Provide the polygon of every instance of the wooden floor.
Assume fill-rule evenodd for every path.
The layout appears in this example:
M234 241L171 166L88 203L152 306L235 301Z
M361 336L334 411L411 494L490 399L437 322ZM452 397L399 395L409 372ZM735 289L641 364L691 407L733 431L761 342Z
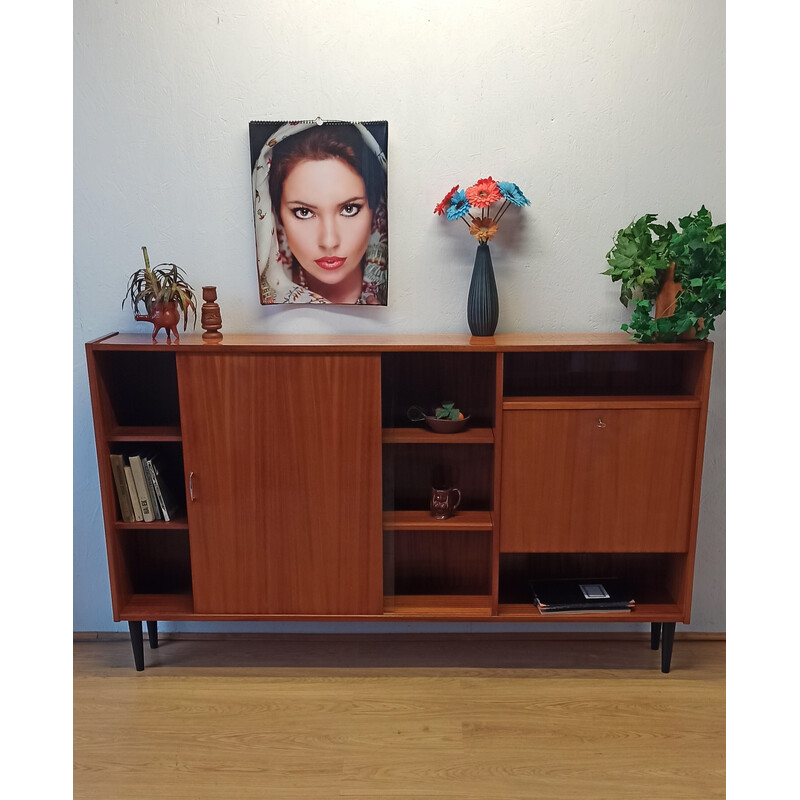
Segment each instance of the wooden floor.
M552 800L707 800L725 796L725 642L675 640L671 673L660 673L660 653L650 650L648 638L602 636L589 639L477 634L467 636L246 636L226 638L163 638L157 651L145 647L145 672L135 672L128 639L74 642L74 799L263 800L321 799Z

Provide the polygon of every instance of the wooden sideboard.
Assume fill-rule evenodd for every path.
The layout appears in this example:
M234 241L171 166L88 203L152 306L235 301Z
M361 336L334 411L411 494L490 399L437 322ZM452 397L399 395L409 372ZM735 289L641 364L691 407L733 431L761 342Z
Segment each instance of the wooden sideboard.
M642 346L622 334L511 334L480 338L458 335L362 336L227 335L212 345L196 334L154 343L149 335L111 334L86 345L114 619L129 621L136 669L144 669L143 621L157 647L157 620L651 622L651 647L662 647L661 671L669 671L675 623L689 623L707 408L713 347L709 341ZM110 455L154 455L181 502L171 521L122 522ZM531 579L620 577L633 589L634 611L544 616L531 601ZM441 435L409 420L407 410L414 403L430 409L449 399L471 417L466 430ZM454 517L437 521L428 511L432 483L456 485L464 498Z

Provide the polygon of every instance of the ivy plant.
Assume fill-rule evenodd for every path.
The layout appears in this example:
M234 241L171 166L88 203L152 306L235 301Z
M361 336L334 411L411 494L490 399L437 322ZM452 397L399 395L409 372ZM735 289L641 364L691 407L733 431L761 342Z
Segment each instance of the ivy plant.
M696 325L702 319L702 326L698 326L696 338L706 338L714 328L714 319L724 313L726 305L726 224L713 225L711 214L703 205L696 215L689 215L679 220L681 231L672 235L668 249L670 260L675 263L675 281L681 284L682 289L676 299L675 309L672 317L676 330L680 333Z
M669 265L666 252L670 237L676 231L672 222L664 226L656 224L656 214L646 214L617 233L613 248L605 255L610 268L601 274L610 276L613 282L620 281L620 301L627 307L631 300L655 300L663 281L663 272Z
M681 334L695 328L695 338L704 339L714 330L714 320L726 310L726 227L724 223L715 226L707 209L703 205L698 212L679 219L680 231L670 222L665 226L656 225L655 215L647 214L617 234L615 246L606 257L611 268L602 273L622 282L621 301L625 307L633 299L632 321L621 326L633 339L643 342L675 342ZM668 315L653 319L654 302L667 274L670 264L674 264L674 280L682 286ZM637 287L642 287L637 296L633 295Z

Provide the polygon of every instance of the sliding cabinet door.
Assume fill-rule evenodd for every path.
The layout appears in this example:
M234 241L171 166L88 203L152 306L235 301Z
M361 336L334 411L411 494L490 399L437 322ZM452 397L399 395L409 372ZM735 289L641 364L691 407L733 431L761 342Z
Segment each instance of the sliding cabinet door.
M241 354L223 352L177 355L182 432L186 475L195 614L354 615L381 613L381 474L380 355L325 355Z

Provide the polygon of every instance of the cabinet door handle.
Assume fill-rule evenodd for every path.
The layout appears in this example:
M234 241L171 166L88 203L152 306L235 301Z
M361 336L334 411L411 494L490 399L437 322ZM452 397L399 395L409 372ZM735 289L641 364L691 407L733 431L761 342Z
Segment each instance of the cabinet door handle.
M196 499L194 493L193 483L194 475L193 471L189 473L188 483L190 499L193 503Z
M604 428L606 427L606 423L601 419L603 418L598 418L597 423L597 427L600 428Z

